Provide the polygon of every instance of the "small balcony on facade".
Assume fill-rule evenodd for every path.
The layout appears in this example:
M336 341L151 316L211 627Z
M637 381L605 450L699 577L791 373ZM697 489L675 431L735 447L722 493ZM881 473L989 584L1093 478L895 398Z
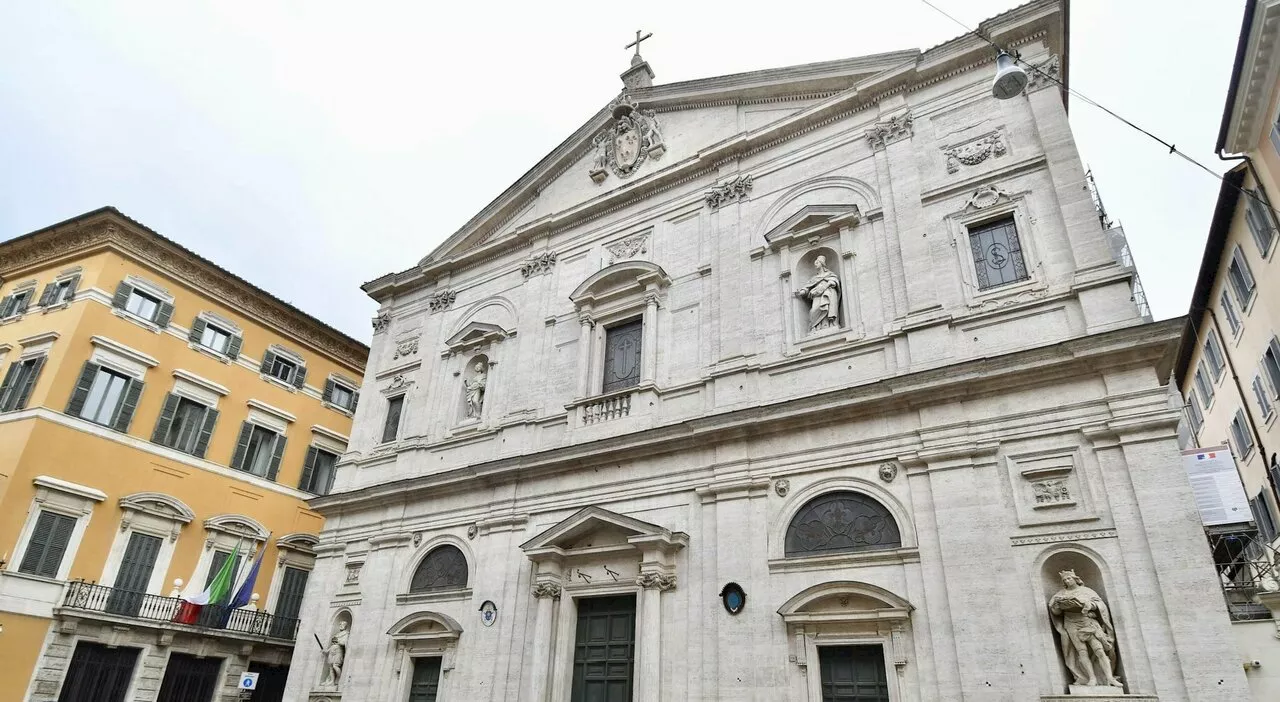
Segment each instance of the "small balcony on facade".
M60 607L55 608L55 617L71 619L79 618L122 623L139 624L160 629L209 636L222 636L278 644L291 645L296 636L299 619L279 617L261 610L212 605L206 605L189 622L177 620L183 604L180 598L141 593L80 581L68 582Z

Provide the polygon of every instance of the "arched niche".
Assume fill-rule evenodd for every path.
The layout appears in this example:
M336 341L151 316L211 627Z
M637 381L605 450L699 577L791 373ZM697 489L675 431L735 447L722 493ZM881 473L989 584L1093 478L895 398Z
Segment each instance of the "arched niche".
M488 355L482 353L470 356L460 372L458 414L461 421L481 421L485 413L485 407L489 404L491 363Z
M791 279L794 287L793 304L797 338L838 332L849 327L847 303L849 287L840 273L840 255L829 246L819 246L806 251L796 261Z
M1073 682L1074 677L1068 669L1066 648L1070 646L1062 629L1049 608L1050 599L1065 587L1062 573L1070 571L1081 580L1083 585L1097 593L1106 605L1105 615L1112 640L1110 653L1118 680L1125 681L1122 630L1115 610L1118 600L1110 595L1108 588L1108 578L1099 556L1095 553L1080 546L1073 545L1047 551L1040 559L1039 575L1043 618L1050 623L1048 629L1051 636L1054 655L1065 693Z

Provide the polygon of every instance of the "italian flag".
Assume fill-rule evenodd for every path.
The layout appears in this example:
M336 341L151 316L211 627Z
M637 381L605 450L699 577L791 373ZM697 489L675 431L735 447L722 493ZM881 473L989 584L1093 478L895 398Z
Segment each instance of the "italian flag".
M232 587L235 576L234 567L239 558L240 546L239 542L230 556L225 559L221 568L205 590L197 594L184 595L181 599L181 603L173 619L174 623L195 624L203 607L207 605L225 604Z

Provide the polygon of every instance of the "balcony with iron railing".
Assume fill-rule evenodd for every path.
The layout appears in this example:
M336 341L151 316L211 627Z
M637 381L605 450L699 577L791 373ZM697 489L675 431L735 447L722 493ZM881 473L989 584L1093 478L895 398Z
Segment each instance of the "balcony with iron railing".
M205 605L191 621L176 621L183 603L182 599L119 589L82 581L68 582L61 608L66 615L75 616L85 615L107 619L121 618L150 624L162 628L169 628L207 635L225 634L240 638L246 637L292 642L295 638L299 622L296 618L279 617L257 609L210 605Z

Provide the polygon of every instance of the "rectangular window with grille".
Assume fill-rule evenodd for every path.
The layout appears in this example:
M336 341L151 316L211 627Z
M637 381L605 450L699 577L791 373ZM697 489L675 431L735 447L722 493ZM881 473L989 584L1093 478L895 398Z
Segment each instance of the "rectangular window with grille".
M1029 275L1025 262L1013 215L998 220L969 228L969 239L979 289L984 290L1028 279Z
M1254 444L1252 436L1242 410L1236 410L1230 424L1230 431L1236 454L1240 460L1244 460L1253 453Z
M1241 248L1236 245L1231 256L1231 261L1228 267L1228 280L1232 287L1234 292L1242 307L1248 307L1253 297L1256 288L1256 284Z
M1206 410L1212 404L1214 396L1214 388L1210 380L1203 361L1197 364L1197 369L1194 376L1194 382L1197 390L1204 400Z
M1220 305L1231 329L1233 335L1238 334L1242 327L1242 323L1234 304L1231 299L1229 293L1223 289L1220 299Z
M1204 423L1203 413L1196 395L1195 391L1191 391L1188 396L1186 407L1187 407L1188 416L1193 434L1198 434Z
M1207 334L1204 346L1204 353L1207 360L1215 382L1220 379L1225 368L1226 364L1222 348L1216 333L1211 329Z
M612 326L605 330L605 353L602 392L606 393L638 385L640 381L642 352L643 320L637 319Z
M56 578L76 523L75 518L42 509L38 517L19 568L19 572L50 578Z
M384 443L395 441L398 435L398 430L404 403L404 396L402 395L388 399L387 412L384 423L381 441Z
M1273 220L1269 211L1269 206L1261 189L1244 190L1244 196L1247 203L1246 216L1247 225L1263 258L1267 255L1275 238L1276 231L1272 224Z

